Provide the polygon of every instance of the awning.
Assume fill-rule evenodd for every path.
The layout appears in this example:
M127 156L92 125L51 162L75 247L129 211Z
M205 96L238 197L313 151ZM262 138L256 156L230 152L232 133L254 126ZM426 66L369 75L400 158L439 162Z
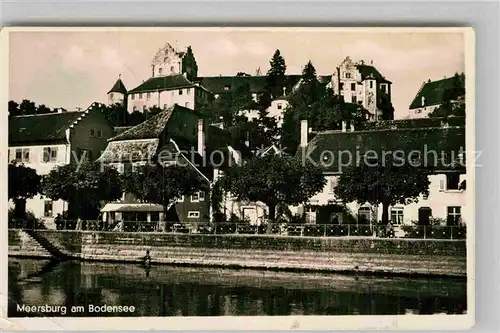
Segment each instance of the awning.
M107 203L101 210L101 212L163 212L163 206L156 204L149 204L145 203L141 204L133 203Z

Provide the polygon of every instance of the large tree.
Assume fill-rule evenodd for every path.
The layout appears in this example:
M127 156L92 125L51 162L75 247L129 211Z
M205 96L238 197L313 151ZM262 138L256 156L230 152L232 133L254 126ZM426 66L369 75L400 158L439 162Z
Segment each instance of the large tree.
M417 201L421 194L428 194L429 188L429 168L421 166L417 163L401 162L388 158L384 160L369 160L361 159L359 165L352 165L343 169L337 186L335 190L337 196L345 202L349 202L368 203L375 205L382 204L382 222L386 225L389 221L389 206L397 204L407 204Z
M115 104L107 106L102 109L103 114L110 124L114 127L124 126L128 126L128 113L124 106L123 105L119 103L115 103Z
M8 167L8 198L13 200L15 206L14 215L15 218L22 219L26 217L26 200L35 196L39 192L40 188L41 177L36 172L34 169L27 167L22 164L11 163Z
M99 210L102 202L109 202L119 199L122 195L122 183L120 174L115 168L95 162L84 161L83 163L58 166L51 170L50 173L43 178L42 189L43 194L52 199L57 200L61 199L69 202L68 213L69 218L95 219L99 214Z
M301 160L289 157L274 155L262 157L255 157L242 166L234 165L219 181L223 189L229 192L238 200L261 201L268 207L268 216L272 222L276 216L276 207L280 204L295 205L303 203L315 194L322 190L326 182L321 170L311 164L307 164L303 165Z
M285 60L277 48L270 62L270 68L267 73L267 90L270 94L272 98L276 98L283 95L283 89L285 86L285 82L286 78L285 74L286 70L286 65Z
M135 171L128 174L123 177L125 191L132 194L139 200L143 202L154 203L160 204L164 206L165 213L174 202L183 196L191 195L199 191L208 190L208 182L201 176L199 172L190 167L177 165L163 166L160 164L146 164L135 169Z

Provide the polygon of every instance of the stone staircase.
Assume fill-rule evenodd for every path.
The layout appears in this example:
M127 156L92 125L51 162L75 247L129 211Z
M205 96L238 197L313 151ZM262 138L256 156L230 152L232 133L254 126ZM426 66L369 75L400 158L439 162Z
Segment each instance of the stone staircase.
M64 250L60 249L35 230L29 229L25 229L24 232L31 238L35 241L48 252L54 257L61 260L66 260L71 258L72 256Z

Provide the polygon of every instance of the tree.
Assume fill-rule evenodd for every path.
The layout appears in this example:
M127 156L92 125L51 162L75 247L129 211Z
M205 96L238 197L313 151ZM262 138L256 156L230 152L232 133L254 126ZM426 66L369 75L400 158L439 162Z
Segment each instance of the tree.
M270 155L263 157L255 157L242 166L234 165L220 179L221 185L224 190L229 192L239 200L259 201L264 203L268 208L268 216L272 222L276 216L276 207L280 204L296 205L304 202L324 188L326 181L320 169L310 164L302 165L301 160L290 157L279 156L275 155Z
M35 196L39 191L41 178L34 169L27 167L22 164L11 163L8 167L8 197L13 200L15 206L15 210L14 214L15 218L23 219L26 215L26 200Z
M98 217L101 202L109 202L121 198L122 194L122 183L120 174L114 167L103 165L97 162L85 161L79 165L73 164L58 166L51 170L49 174L44 177L42 183L42 193L54 200L63 200L69 202L68 215L71 218L94 219Z
M164 205L164 211L166 214L172 203L184 196L191 195L199 191L208 189L208 183L194 168L176 165L168 166L146 164L146 165L138 167L135 171L123 177L125 191L134 195L139 201Z
M386 225L389 221L389 206L397 204L407 204L417 201L420 194L428 194L429 180L428 176L430 169L405 162L402 166L389 158L384 161L362 161L357 165L352 165L345 168L342 172L338 185L335 190L339 198L346 202L370 203L375 205L382 204L383 209L382 214L382 222Z
M32 115L36 114L36 107L35 103L29 100L24 99L19 106L20 112L23 115Z
M42 104L38 106L37 106L36 110L36 114L41 114L54 113L54 111L47 107L43 104Z
M12 100L8 102L8 110L9 116L17 116L21 114L20 112L19 105L18 103Z
M286 65L285 61L278 48L274 54L270 62L270 68L267 73L267 90L270 94L273 99L283 95L283 89L285 86L285 82L286 78L285 74L286 70Z
M129 115L128 113L126 126L134 126L138 125L146 120L146 116L143 112L135 111L130 114Z
M107 106L102 109L102 111L105 117L108 121L113 127L126 126L127 126L128 120L128 115L127 111L123 105L119 103L115 103L115 104Z

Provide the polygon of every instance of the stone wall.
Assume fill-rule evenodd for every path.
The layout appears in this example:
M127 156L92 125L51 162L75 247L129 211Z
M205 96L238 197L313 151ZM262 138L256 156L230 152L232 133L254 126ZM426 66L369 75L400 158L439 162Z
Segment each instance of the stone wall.
M466 241L420 240L360 238L327 238L270 236L215 235L164 234L158 233L124 233L57 231L46 230L39 232L55 245L73 253L77 257L87 260L125 261L139 262L148 249L154 263L239 268L260 268L280 270L307 271L354 272L376 274L396 274L466 276ZM15 255L17 250L13 242L11 246L11 235L9 230L9 254Z

